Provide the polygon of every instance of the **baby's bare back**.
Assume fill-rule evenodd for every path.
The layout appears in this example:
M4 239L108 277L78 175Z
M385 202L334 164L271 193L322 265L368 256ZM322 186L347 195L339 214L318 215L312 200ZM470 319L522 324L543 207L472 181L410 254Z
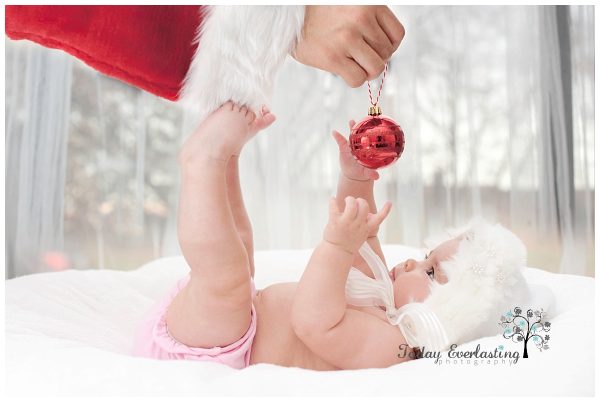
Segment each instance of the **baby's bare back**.
M299 367L317 370L335 370L339 369L328 363L312 352L294 333L290 320L290 313L297 282L275 284L259 291L254 301L258 321L256 334L252 348L250 364L267 363L291 367Z

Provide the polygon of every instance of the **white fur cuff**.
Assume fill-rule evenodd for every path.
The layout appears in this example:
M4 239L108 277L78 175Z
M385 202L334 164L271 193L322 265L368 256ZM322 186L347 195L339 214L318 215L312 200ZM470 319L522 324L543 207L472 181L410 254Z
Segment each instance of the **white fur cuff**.
M226 101L231 100L237 103L247 105L256 113L269 101L276 72L288 53L294 48L300 36L304 20L304 6L208 6L202 8L204 18L196 39L199 44L183 84L180 98L185 106L191 109L196 122L200 121Z

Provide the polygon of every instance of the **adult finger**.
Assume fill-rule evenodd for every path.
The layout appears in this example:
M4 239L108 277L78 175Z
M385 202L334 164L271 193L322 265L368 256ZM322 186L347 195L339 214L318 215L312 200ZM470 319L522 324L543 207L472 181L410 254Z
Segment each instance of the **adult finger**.
M385 61L389 59L397 47L394 47L391 41L388 37L386 33L376 20L375 20L372 25L365 28L362 33L364 39L373 50Z
M371 80L377 78L383 71L385 67L385 62L371 47L368 43L362 40L356 42L350 50L351 57L367 72L367 79Z
M361 67L357 61L353 59L348 57L344 57L339 64L340 66L339 74L345 81L350 87L355 88L359 87L366 81L367 77L367 72Z
M353 197L349 196L345 198L345 208L342 214L342 219L347 220L354 220L356 217L358 211L358 207L356 199Z
M376 18L379 24L382 29L386 34L392 45L394 51L398 48L405 35L405 30L403 26L388 7L383 7L376 13Z

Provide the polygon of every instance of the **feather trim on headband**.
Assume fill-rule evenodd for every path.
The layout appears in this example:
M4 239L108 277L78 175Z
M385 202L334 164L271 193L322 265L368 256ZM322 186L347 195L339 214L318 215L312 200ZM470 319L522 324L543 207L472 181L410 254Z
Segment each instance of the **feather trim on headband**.
M463 229L447 231L454 237L463 235L455 255L440 265L448 277L448 282L443 284L432 282L430 295L421 303L411 303L396 309L393 298L393 284L383 263L365 242L359 251L376 276L374 280L354 268L350 271L346 285L346 296L349 304L365 306L370 305L384 306L390 323L399 327L411 347L424 346L431 350L442 350L454 343L461 343L500 332L495 319L510 308L516 300L525 300L528 296L528 288L521 271L526 262L526 250L524 245L514 234L498 224L492 225L480 220L474 220Z

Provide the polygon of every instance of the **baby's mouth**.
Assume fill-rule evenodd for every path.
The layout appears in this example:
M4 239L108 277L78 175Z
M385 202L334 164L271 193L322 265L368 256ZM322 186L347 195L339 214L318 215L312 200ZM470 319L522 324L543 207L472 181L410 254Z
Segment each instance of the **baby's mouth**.
M389 275L393 282L395 279L395 268L393 268L389 273Z

